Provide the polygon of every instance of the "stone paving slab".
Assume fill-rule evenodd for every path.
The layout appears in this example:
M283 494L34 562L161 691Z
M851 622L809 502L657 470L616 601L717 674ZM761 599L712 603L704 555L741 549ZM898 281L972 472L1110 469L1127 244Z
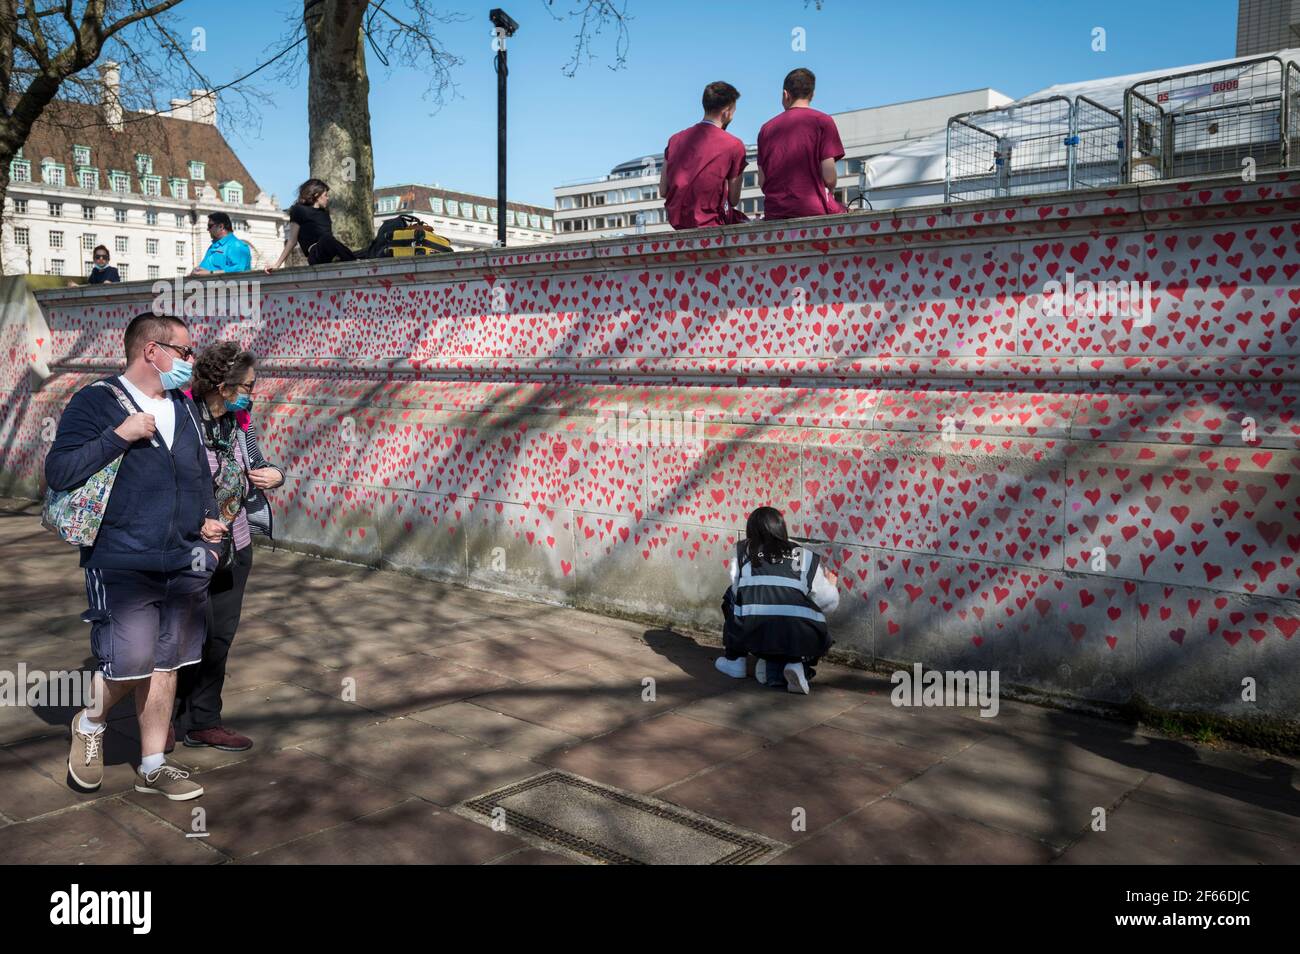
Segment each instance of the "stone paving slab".
M798 844L773 862L779 864L1040 864L1051 860L1054 852L1048 845L1028 837L1007 833L958 816L913 805L895 798L883 797L848 815Z
M774 846L758 863L1300 863L1300 775L1295 761L1244 749L1199 745L1119 723L1003 699L996 719L970 709L895 708L887 676L833 665L821 666L811 696L802 697L727 678L712 668L717 651L673 630L259 546L223 701L226 724L255 738L244 754L178 746L171 758L208 788L197 803L172 803L133 792L139 733L130 699L110 713L105 784L93 794L71 788L66 768L71 709L0 707L0 863L343 863L556 864L593 861L520 830L495 831L472 801L558 770L612 796L556 788L532 810L655 860L717 860L682 828L663 852L645 837L647 820L620 799L640 799ZM74 668L92 663L76 552L41 529L33 507L18 515L0 500L0 547L17 567L0 582L0 671L35 665ZM204 808L209 836L190 839L194 806ZM1089 827L1095 807L1106 808L1106 832Z
M493 830L437 808L419 799L412 799L396 806L362 817L252 856L246 863L267 864L487 864L519 854L527 845L512 835ZM533 849L540 855L551 854Z

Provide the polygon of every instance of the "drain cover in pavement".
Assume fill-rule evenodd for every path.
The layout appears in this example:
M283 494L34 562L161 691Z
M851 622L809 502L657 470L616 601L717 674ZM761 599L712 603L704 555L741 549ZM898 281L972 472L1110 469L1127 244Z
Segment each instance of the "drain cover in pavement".
M782 846L778 843L649 797L629 793L562 772L548 772L467 801L463 807L480 815L493 817L494 809L502 809L508 830L530 834L543 842L598 861L613 864L750 864L762 860Z

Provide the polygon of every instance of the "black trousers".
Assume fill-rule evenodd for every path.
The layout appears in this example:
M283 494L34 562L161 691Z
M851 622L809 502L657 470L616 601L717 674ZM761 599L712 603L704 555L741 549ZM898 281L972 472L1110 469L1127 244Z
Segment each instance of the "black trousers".
M734 605L730 588L724 594L721 608L724 616L723 641L725 658L730 661L747 658L748 653L743 643L742 635L734 617ZM771 654L758 654L758 657L773 665L783 668L787 663L802 662L809 678L815 675L815 667L820 661L821 656L811 657L800 657Z
M185 731L199 731L221 725L222 695L225 680L227 658L241 617L242 603L253 560L253 546L235 551L233 566L214 574L210 587L207 614L208 633L200 663L180 669L177 692L180 715Z
M326 264L336 261L354 261L357 257L354 252L333 236L329 235L321 239L311 246L308 252L308 261L310 265Z

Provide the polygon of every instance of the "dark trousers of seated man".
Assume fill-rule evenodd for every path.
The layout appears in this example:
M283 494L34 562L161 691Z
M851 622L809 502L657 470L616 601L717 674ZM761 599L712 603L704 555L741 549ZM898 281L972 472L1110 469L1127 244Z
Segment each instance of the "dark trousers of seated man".
M747 658L748 652L744 646L740 628L734 617L734 606L730 588L723 597L722 608L724 617L723 640L725 658L730 661ZM797 657L769 654L757 654L757 658L763 659L767 664L766 685L784 687L786 683L783 673L784 666L790 663L800 662L804 664L806 675L810 680L815 674L815 665L820 661L820 657Z
M178 686L179 716L184 731L201 731L222 725L222 699L228 654L240 621L244 592L252 567L252 544L234 553L232 566L213 573L207 606L207 637L200 662L181 670Z

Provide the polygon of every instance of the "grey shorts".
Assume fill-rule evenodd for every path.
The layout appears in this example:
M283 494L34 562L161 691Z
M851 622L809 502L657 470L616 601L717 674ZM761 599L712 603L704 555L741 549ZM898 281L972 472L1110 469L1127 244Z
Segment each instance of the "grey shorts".
M106 680L128 680L149 677L154 671L171 671L199 662L206 635L206 610L211 572L187 568L167 572L112 569L85 569L89 608L82 618L91 624L91 645Z

